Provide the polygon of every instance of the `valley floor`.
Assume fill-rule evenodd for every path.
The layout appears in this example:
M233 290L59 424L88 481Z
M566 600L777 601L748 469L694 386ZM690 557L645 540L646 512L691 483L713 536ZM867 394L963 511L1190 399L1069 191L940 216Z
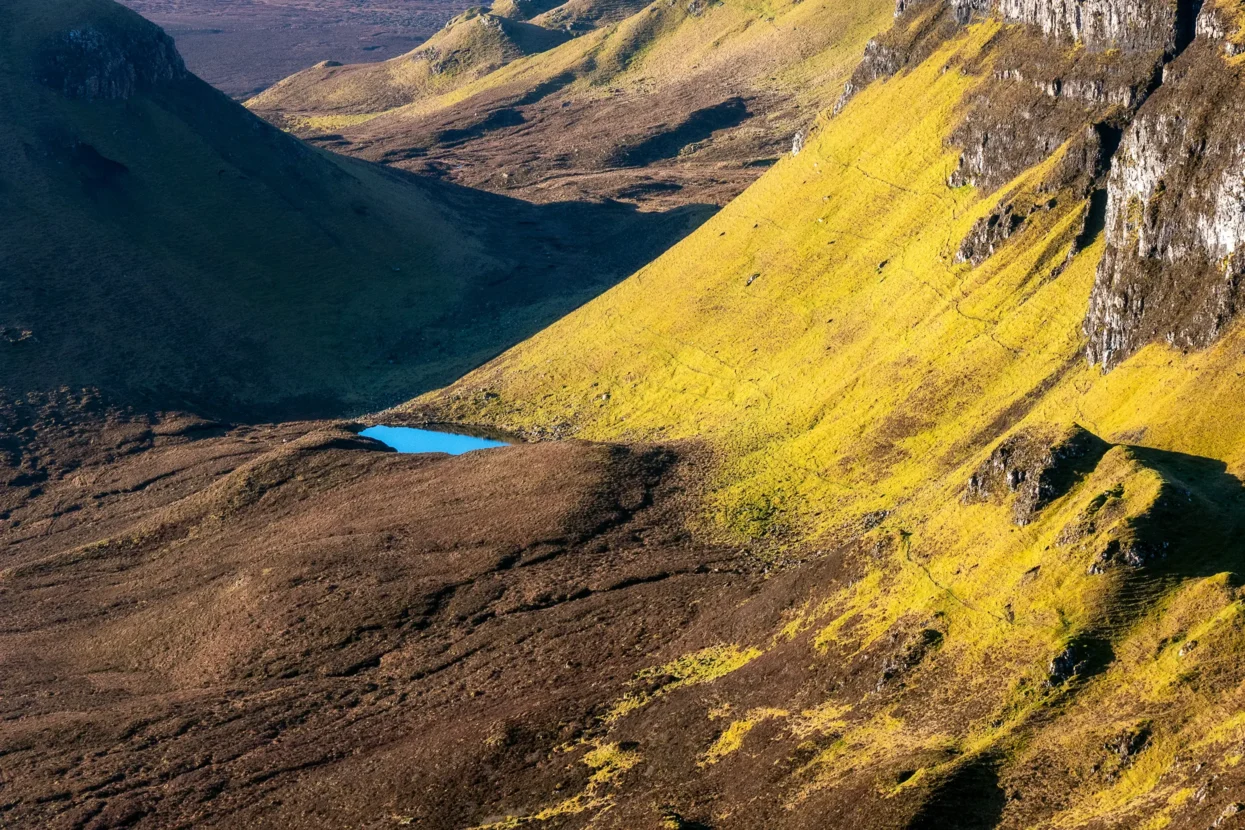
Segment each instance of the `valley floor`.
M714 641L701 622L748 598L759 577L731 551L697 543L681 528L680 492L697 463L658 447L627 448L578 443L530 445L460 457L399 455L332 423L233 428L189 418L111 420L101 429L36 423L48 466L5 491L0 597L7 611L0 641L0 754L5 758L0 823L15 827L221 826L322 827L394 825L461 829L494 813L538 807L546 790L606 792L602 770L615 774L596 722L633 675L675 648L694 651ZM565 763L569 753L598 752L600 765Z
M121 0L126 5L167 30L174 39L193 72L233 97L250 97L289 75L324 60L351 61L380 61L411 50L436 32L446 21L467 6L460 0L366 0L362 2L287 0L220 3L215 0Z

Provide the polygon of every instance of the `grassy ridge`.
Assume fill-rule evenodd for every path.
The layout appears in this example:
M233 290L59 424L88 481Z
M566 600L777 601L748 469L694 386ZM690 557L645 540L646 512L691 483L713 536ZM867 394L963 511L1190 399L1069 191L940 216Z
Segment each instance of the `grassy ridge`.
M723 0L694 15L682 4L654 3L623 21L594 31L547 52L522 58L491 74L448 93L411 104L402 111L408 115L425 115L449 109L473 96L496 88L532 88L570 71L580 80L570 91L585 94L608 95L605 84L635 92L653 92L653 87L684 83L698 75L716 83L743 78L760 87L787 88L812 104L839 93L837 89L850 73L866 40L884 27L894 4L883 2L848 4L813 2L759 4L746 0Z
M793 135L807 130L819 111L834 104L867 41L890 22L894 3L878 0L856 3L725 0L707 3L650 3L626 19L593 29L555 48L518 58L481 77L456 76L451 85L412 97L409 103L380 110L371 103L361 104L345 117L334 98L338 83L388 72L383 65L309 70L293 95L283 85L249 104L267 119L340 151L543 202L556 199L605 200L662 204L727 203L791 145Z
M566 34L520 21L514 21L474 9L453 19L439 32L411 53L384 62L347 66L326 62L287 78L247 102L247 106L261 112L280 112L294 130L328 131L365 123L378 115L428 97L444 94L494 71L521 56L545 51L566 40Z

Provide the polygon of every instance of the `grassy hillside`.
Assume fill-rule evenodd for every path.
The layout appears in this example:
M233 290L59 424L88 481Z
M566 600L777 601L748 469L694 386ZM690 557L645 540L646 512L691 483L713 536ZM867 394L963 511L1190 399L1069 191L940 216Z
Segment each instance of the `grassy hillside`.
M839 117L825 121L802 155L784 160L695 234L623 284L455 386L420 402L457 407L511 427L587 437L654 439L711 436L730 460L719 495L724 523L742 531L765 493L773 503L772 520L752 529L755 536L777 527L829 530L835 521L898 503L978 457L1003 431L1026 422L1078 422L1109 439L1145 432L1149 444L1241 462L1224 454L1240 442L1214 406L1191 414L1180 403L1198 387L1217 397L1237 388L1232 342L1196 355L1155 348L1108 375L1083 360L1082 324L1100 250L1094 247L1068 258L1087 205L1064 200L978 268L955 260L959 243L1004 194L1031 191L1060 160L1059 153L994 194L945 184L959 154L946 140L958 121L957 106L974 84L973 76L943 69L976 58L970 42L928 60L917 71L870 89ZM484 408L471 396L492 391ZM1169 395L1176 377L1184 391Z
M1072 141L995 192L947 185L961 156L952 140L1010 30L992 20L972 26L908 72L863 90L837 118L825 118L802 154L781 162L704 227L623 284L449 389L412 402L406 412L484 422L533 434L608 440L695 440L710 447L720 462L701 519L706 530L743 543L774 563L831 560L825 581L790 579L784 625L739 644L761 654L684 709L720 724L680 793L689 804L731 782L765 779L755 796L853 821L908 827L1195 827L1235 814L1230 793L1239 785L1240 695L1241 585L1245 430L1234 413L1245 391L1245 336L1237 325L1204 352L1150 345L1108 373L1087 363L1082 327L1104 243L1086 234L1087 192L1042 190L1074 147ZM960 262L961 241L1000 204L1027 198L1046 204L983 263ZM635 714L626 705L598 740L644 741L673 727L669 708ZM707 821L746 826L747 784L731 808L702 810ZM616 791L619 804L657 797L637 776ZM744 608L720 629L725 639L750 615ZM921 807L901 822L902 805L919 796Z
M449 18L470 7L470 0L275 0L223 3L214 0L125 0L121 3L166 29L175 39L192 72L239 101L253 96L277 82L320 61L378 61L405 54L439 31Z
M30 1L0 8L0 195L7 219L0 229L0 325L5 335L0 385L13 393L81 386L99 387L133 400L222 412L337 413L391 403L413 385L429 388L451 380L584 301L682 234L696 215L638 216L620 207L532 206L411 177L308 147L272 128L186 72L168 39L136 15L104 0L66 0L52 4ZM635 234L646 241L621 253L611 239Z
M812 0L759 5L748 0L708 3L652 3L619 22L601 26L553 49L518 59L482 77L417 96L404 106L354 105L351 95L340 95L341 84L393 72L392 65L313 70L288 82L298 95L287 95L285 84L249 103L257 112L333 149L409 169L435 172L453 180L542 201L601 196L655 204L727 201L791 146L794 134L809 128L817 112L836 101L866 42L890 22L894 4L883 0L844 4ZM555 9L532 18L534 23L548 22Z
M344 66L328 61L289 77L250 100L247 105L257 112L274 114L284 125L298 132L326 132L363 122L380 113L448 92L489 74L516 58L550 49L568 39L563 32L473 9L454 18L443 29L410 53L384 62Z

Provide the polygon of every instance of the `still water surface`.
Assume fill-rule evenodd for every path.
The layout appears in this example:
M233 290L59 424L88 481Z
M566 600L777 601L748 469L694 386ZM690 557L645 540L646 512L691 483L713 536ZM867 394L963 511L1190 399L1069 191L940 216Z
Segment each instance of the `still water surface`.
M507 446L506 442L455 433L408 427L393 427L380 425L371 427L361 432L362 436L378 440L400 453L442 453L457 455L483 449Z

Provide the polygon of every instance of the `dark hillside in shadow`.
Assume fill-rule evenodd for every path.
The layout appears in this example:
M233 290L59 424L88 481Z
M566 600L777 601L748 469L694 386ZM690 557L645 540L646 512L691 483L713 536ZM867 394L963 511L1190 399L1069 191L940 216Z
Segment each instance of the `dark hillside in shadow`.
M702 222L709 211L693 207L658 215L615 204L537 205L419 178L312 148L280 132L186 72L170 41L156 27L107 0L47 4L23 0L0 10L0 200L7 218L0 230L1 344L0 387L13 396L65 388L97 387L118 403L154 408L180 408L237 419L340 416L385 406L453 380L623 279Z

